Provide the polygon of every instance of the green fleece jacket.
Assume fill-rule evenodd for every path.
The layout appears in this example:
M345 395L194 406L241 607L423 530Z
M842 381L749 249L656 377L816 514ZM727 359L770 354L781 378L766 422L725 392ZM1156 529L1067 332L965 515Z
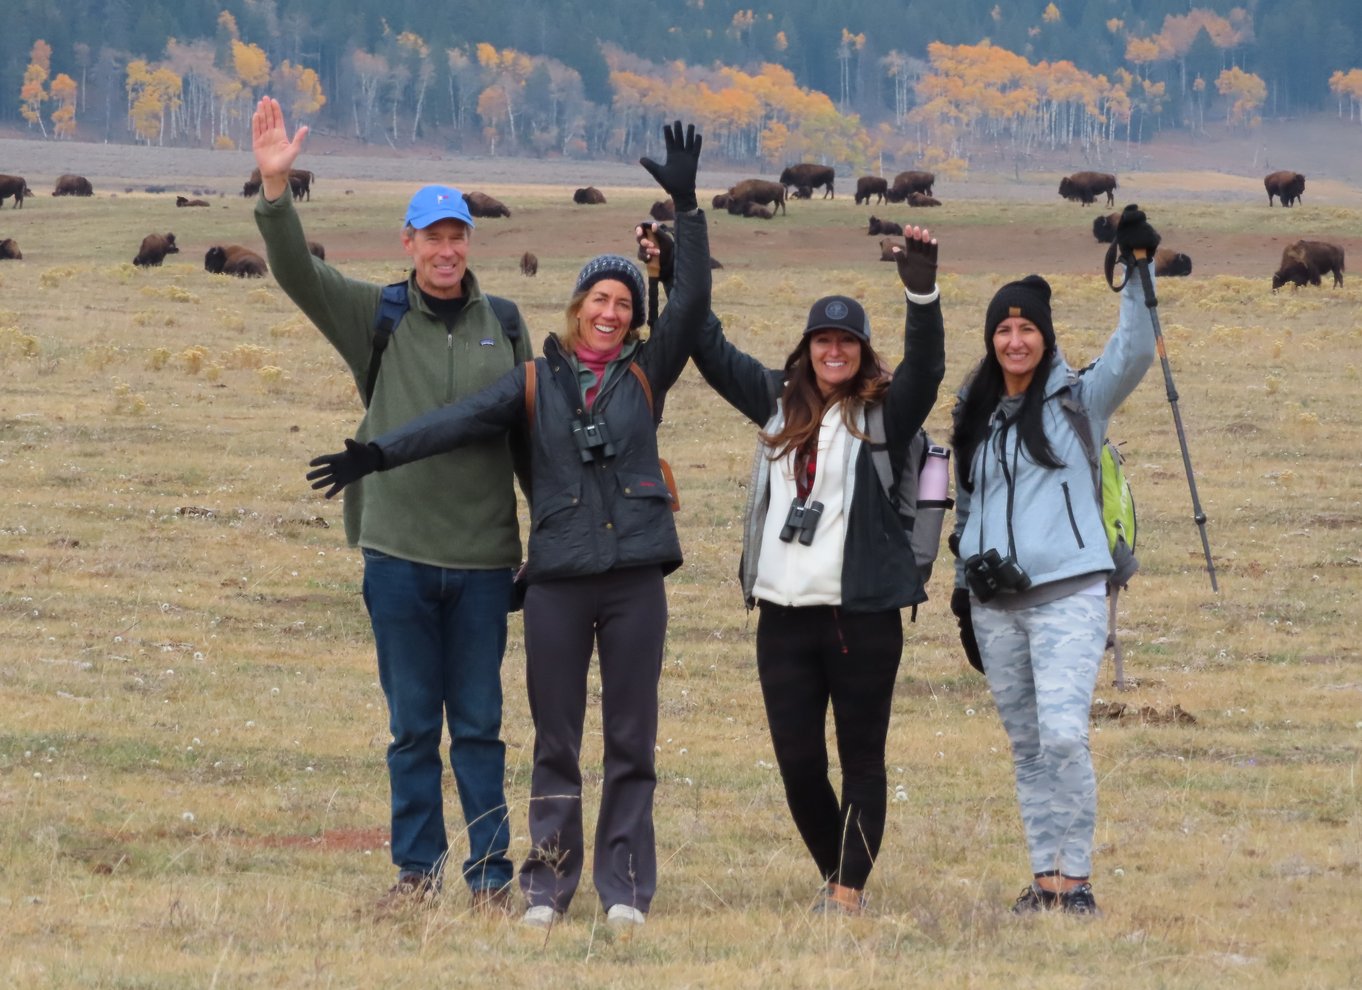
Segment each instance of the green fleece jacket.
M344 522L349 543L408 560L451 568L486 569L517 566L522 557L513 484L511 437L500 436L395 469L370 475L344 490ZM518 311L513 315L520 334L510 342L470 269L462 282L467 304L451 330L428 309L411 275L408 284L409 310L396 327L382 359L373 398L354 437L362 443L431 410L471 396L532 355L529 334ZM348 366L361 396L366 382L382 285L349 278L311 255L289 189L273 202L258 197L254 216L267 248L270 271L290 298L330 341Z

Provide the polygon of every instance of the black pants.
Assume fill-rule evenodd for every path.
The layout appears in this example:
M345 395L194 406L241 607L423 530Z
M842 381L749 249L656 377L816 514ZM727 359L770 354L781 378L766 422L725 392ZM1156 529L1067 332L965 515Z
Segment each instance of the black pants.
M580 756L587 695L587 675L594 644L599 655L604 746L604 776L594 841L593 880L604 907L625 904L647 913L656 888L657 870L653 821L659 683L667 618L665 591L660 567L641 567L530 585L524 607L528 695L535 732L529 827L532 849L520 869L520 884L528 902L565 911L577 888L585 861Z
M885 748L895 680L903 645L902 619L898 610L850 615L830 606L788 608L761 601L757 633L758 671L774 749L793 819L824 880L863 890L880 847L886 814ZM840 802L829 780L825 725L830 701L843 780Z

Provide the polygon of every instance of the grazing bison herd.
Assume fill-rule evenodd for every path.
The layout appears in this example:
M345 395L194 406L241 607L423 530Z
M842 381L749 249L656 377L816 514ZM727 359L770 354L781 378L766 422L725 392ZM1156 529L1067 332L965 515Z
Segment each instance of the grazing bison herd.
M783 169L777 182L756 178L742 180L711 199L713 208L735 216L768 220L786 213L790 199L811 199L815 189L823 189L823 199L835 198L835 168L812 163L799 163ZM1285 284L1320 286L1324 275L1332 275L1334 287L1343 285L1344 251L1336 244L1300 239L1285 248L1271 284L1274 292ZM892 177L863 175L855 181L855 205L904 204L912 208L941 206L934 196L934 173L910 169ZM262 278L269 270L262 255L240 244L211 244L204 256L204 269L210 273ZM1118 178L1110 173L1083 171L1062 178L1058 195L1088 206L1104 195L1106 204L1112 207ZM1270 205L1290 207L1302 201L1306 176L1283 169L1263 178ZM166 255L180 253L174 233L152 233L143 238L132 264L141 267L161 266ZM903 236L902 224L870 215L866 235L879 237L880 260L893 261L894 236ZM1155 252L1153 268L1159 276L1188 276L1193 270L1189 255L1164 247ZM474 218L510 218L511 210L497 198L477 191L462 194ZM23 176L0 174L0 205L12 198L11 208L19 208L34 194ZM93 197L93 184L84 176L68 173L56 178L52 196ZM309 201L316 176L310 170L290 169L289 182L295 200ZM1120 213L1097 216L1092 223L1092 234L1100 243L1112 243ZM574 205L604 205L607 199L600 189L589 185L572 192ZM675 204L669 199L653 203L649 213L658 222L675 220ZM14 238L0 238L0 260L23 260L23 254ZM256 196L262 183L258 168L243 185L243 197ZM538 271L538 261L527 251L520 259L520 272L531 277ZM175 207L209 207L208 200L175 196ZM308 241L310 252L323 261L326 253L320 242Z

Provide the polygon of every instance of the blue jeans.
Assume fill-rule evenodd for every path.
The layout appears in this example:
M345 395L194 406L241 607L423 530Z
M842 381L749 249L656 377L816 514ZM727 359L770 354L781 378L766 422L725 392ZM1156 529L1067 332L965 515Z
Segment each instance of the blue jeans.
M501 665L505 644L512 576L510 569L461 570L416 563L365 548L363 594L375 637L380 680L389 709L392 740L387 753L391 794L391 849L393 861L403 873L440 874L450 848L444 822L440 744L445 716L450 726L450 760L471 848L461 873L472 890L506 887L514 875L508 855L509 829L504 788L505 747L500 738L502 710Z

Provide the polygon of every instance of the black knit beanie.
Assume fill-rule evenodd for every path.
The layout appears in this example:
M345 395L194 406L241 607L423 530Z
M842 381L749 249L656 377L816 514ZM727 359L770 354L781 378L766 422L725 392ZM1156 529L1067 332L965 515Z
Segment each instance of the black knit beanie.
M1053 350L1055 346L1055 336L1050 307L1051 287L1040 275L1031 274L1020 280L1007 283L999 289L988 306L985 319L985 343L987 352L992 353L992 337L1001 321L1011 317L1021 317L1030 321L1041 331L1047 350Z
M644 321L646 316L645 289L643 278L635 264L629 259L617 254L604 254L592 259L581 269L574 288L574 294L586 291L597 282L606 279L612 279L620 282L628 287L631 295L633 311L631 317L630 329L637 329Z

